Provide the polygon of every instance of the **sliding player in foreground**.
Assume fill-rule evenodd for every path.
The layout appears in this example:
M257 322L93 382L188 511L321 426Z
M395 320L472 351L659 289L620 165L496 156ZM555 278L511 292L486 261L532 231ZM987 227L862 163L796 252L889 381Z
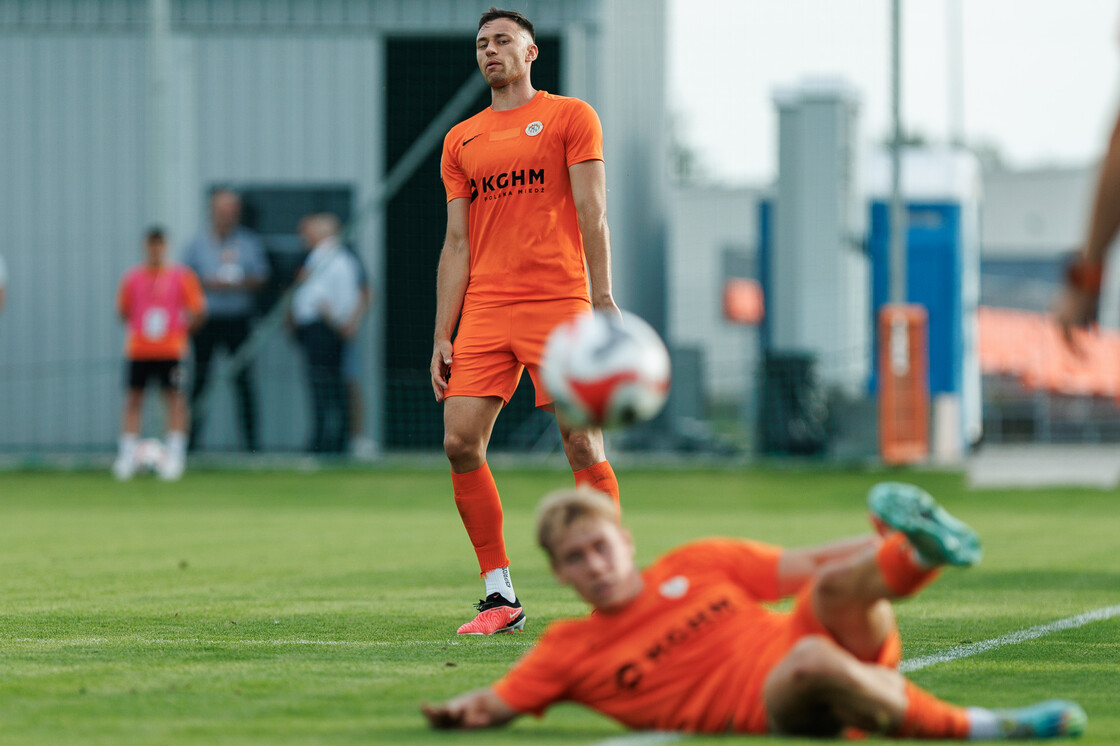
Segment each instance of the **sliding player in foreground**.
M701 540L671 551L643 572L635 567L633 538L618 520L617 505L587 487L553 494L541 503L537 535L559 582L572 586L595 610L588 618L552 623L536 645L497 683L421 709L435 728L480 728L504 725L524 713L540 714L556 701L577 701L632 728L711 733L770 733L818 737L850 736L859 731L903 738L981 739L1042 738L1082 734L1087 719L1083 710L1072 702L1053 700L1013 711L954 706L917 687L897 671L902 646L890 601L912 595L934 578L942 565L970 566L980 559L980 543L974 531L944 511L928 494L910 484L886 483L875 486L868 497L873 519L882 534L844 540L814 548L788 549L748 541L724 539ZM761 604L790 596L796 597L791 612L775 612Z

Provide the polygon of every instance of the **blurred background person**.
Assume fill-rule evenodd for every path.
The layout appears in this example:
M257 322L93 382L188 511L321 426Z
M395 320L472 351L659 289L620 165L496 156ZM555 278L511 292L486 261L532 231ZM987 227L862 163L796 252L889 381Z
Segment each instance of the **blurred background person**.
M183 265L166 262L167 244L163 229L152 226L145 235L145 262L127 271L121 281L118 292L118 312L126 327L126 395L117 457L111 470L118 480L126 480L132 477L137 467L136 452L139 439L143 398L147 384L153 380L160 386L165 404L166 449L163 457L156 465L158 475L165 480L175 480L181 477L185 467L187 404L182 390L189 337L204 322L206 305L203 292L195 273Z
M343 330L344 342L341 365L346 389L349 414L349 450L352 457L359 460L371 460L377 456L377 447L373 440L366 434L364 410L365 404L360 375L360 340L358 333L363 319L372 301L372 293L367 272L364 264L356 252L346 246L346 251L353 256L358 270L359 304L351 320Z
M321 213L307 216L300 222L299 233L309 254L297 280L298 284L292 296L290 319L304 354L313 412L313 424L309 450L314 453L340 454L345 452L350 431L350 411L342 368L343 348L358 327L363 312L358 263L353 254L344 248L338 239L339 219L333 214Z
M201 448L207 403L200 398L207 389L214 352L223 347L228 355L234 355L249 337L256 308L256 292L268 280L270 269L262 242L254 233L241 226L241 201L239 195L229 189L215 189L210 197L210 226L195 237L185 249L184 263L196 273L206 294L208 321L194 337L195 376L191 392L192 423L189 444L191 451ZM250 452L258 449L256 397L249 360L234 375L243 447Z

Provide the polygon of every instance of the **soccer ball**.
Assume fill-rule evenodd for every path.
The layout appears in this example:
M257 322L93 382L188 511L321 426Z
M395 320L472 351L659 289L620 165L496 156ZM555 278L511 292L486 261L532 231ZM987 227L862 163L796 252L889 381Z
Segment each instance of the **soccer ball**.
M549 335L542 358L543 381L554 402L557 415L574 427L618 427L650 420L660 412L668 396L670 385L670 359L665 345L651 326L634 314L625 311L620 316L597 311L587 311L557 326Z
M155 472L160 469L166 457L166 450L162 442L155 438L146 438L137 443L134 454L134 463L137 470Z

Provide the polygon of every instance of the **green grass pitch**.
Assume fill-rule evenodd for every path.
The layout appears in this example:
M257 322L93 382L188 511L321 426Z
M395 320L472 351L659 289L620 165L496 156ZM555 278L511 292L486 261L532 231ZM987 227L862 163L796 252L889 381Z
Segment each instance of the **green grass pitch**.
M0 473L0 743L51 744L377 743L594 744L624 734L613 722L570 705L555 708L542 720L524 718L505 731L447 735L427 731L417 710L420 701L440 699L495 679L534 640L549 619L582 611L575 597L553 583L532 538L533 509L541 493L571 483L567 472L494 467L506 508L506 533L516 586L530 616L526 634L458 640L454 632L482 591L471 549L455 510L445 467L304 473L191 472L175 485L140 478L120 486L103 473ZM710 534L741 535L784 544L810 543L865 531L864 493L876 480L898 477L925 486L984 536L986 556L979 568L949 571L923 594L897 607L908 657L927 655L1120 603L1120 504L1116 494L1085 490L969 491L957 474L929 472L619 468L626 520L635 531L641 563L682 541ZM1085 744L1120 744L1120 618L1111 618L917 671L914 680L955 703L1010 707L1053 696L1078 699L1090 714ZM742 743L790 743L781 739L750 738Z

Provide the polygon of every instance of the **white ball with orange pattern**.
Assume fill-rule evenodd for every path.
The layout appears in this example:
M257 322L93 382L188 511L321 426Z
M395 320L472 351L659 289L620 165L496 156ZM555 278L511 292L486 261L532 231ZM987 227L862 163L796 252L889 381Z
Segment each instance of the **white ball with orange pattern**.
M542 373L545 386L552 397L558 416L574 427L620 427L650 420L661 411L669 394L671 371L670 359L666 346L653 328L634 313L622 312L621 316L595 311L588 311L556 326L547 340L542 359Z

